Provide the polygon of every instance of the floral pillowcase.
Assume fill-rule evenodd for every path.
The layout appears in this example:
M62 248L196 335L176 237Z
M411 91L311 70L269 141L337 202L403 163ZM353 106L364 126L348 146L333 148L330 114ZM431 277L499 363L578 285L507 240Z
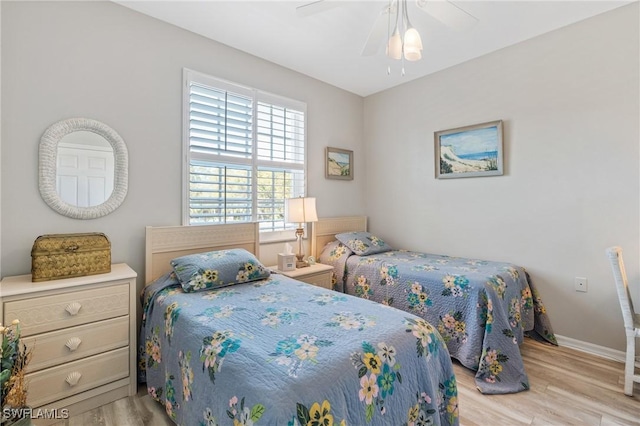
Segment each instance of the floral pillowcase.
M173 259L170 263L184 291L191 292L210 289L263 279L270 277L270 271L258 261L254 255L243 249L231 249L188 255Z
M334 267L332 274L333 274L332 281L334 282L333 289L337 291L344 292L344 284L346 261L353 253L350 249L339 241L335 240L326 244L320 254L319 259L319 263L330 265Z
M321 253L319 259L321 263L329 264L331 262L339 260L344 257L348 257L354 252L345 245L339 241L335 240L326 244Z
M387 244L384 240L367 232L349 232L347 233L341 233L336 235L336 239L341 242L356 254L362 256L390 251L394 249Z

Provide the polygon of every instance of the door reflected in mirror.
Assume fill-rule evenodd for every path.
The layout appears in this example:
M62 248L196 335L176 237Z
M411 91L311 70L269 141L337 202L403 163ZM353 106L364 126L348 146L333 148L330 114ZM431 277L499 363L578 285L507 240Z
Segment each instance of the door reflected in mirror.
M57 146L56 190L61 199L68 204L79 207L88 207L100 205L106 201L112 194L114 185L114 154L112 145L103 137L90 131L76 131L61 138Z
M59 214L76 219L95 219L110 214L122 204L126 196L128 188L128 151L124 141L117 132L104 123L88 118L70 118L56 122L47 128L41 138L39 149L39 191L45 203Z

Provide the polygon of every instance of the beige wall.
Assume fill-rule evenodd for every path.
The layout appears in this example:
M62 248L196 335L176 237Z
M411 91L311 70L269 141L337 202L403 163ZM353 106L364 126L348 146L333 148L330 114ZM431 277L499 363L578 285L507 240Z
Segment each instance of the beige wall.
M604 251L607 246L620 245L625 249L625 259L635 295L639 295L639 139L639 15L636 3L513 46L365 99L365 126L366 154L367 170L367 210L371 230L387 238L393 245L430 252L513 262L526 267L545 302L557 334L619 350L625 348L621 314ZM505 176L441 180L434 179L434 131L500 119L504 121ZM576 293L573 282L575 277L588 277L588 293Z
M364 214L364 178L358 174L352 182L324 180L324 147L333 146L354 150L357 166L363 168L362 158L363 98L141 14L111 2L10 2L2 1L2 106L1 270L3 276L30 273L30 248L36 237L46 233L103 232L111 239L113 262L126 262L143 275L144 229L147 225L179 225L181 220L181 185L182 71L184 67L308 103L308 194L316 197L319 216ZM45 129L56 121L72 117L92 118L108 124L122 136L129 149L129 191L123 205L113 213L103 218L85 221L66 218L56 213L43 202L38 191L38 143ZM273 263L284 242L264 249L265 262ZM351 200L347 205L334 200Z
M181 85L182 66L303 101L308 103L309 194L317 197L320 217L368 213L371 228L396 246L446 254L510 261L526 266L542 295L558 334L612 348L623 349L622 323L603 248L615 244L622 245L635 294L640 294L639 250L640 232L638 9L637 3L517 45L365 99L108 2L3 2L1 6L1 135L0 261L2 276L29 273L31 245L38 234L99 231L111 237L115 262L127 262L142 275L145 225L179 225L181 216ZM83 221L64 218L46 206L37 193L37 148L42 133L54 121L74 116L89 117L108 123L123 136L130 153L130 190L123 206L105 218ZM505 176L447 180L434 180L433 131L498 119L505 121ZM355 150L356 176L353 182L324 180L323 150L326 145ZM589 278L589 292L575 293L572 282L577 275ZM265 249L265 262L273 263L280 244Z

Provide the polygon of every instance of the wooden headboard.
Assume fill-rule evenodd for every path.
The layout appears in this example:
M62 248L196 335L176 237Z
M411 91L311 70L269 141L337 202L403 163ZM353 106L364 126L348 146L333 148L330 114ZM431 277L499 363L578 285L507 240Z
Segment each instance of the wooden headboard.
M259 223L243 223L238 224L191 226L184 226L146 227L145 264L145 285L166 273L171 271L170 261L179 256L210 251L237 248L244 248L259 258Z
M349 216L345 217L322 218L317 221L312 223L311 234L311 254L317 259L325 245L334 240L336 234L344 232L358 232L367 230L367 216Z

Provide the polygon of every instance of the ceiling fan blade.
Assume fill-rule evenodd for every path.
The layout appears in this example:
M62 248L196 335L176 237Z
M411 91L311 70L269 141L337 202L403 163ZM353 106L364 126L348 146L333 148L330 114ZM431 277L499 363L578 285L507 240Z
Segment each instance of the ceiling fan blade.
M475 25L478 21L478 19L451 1L435 0L416 0L416 3L419 8L433 16L437 20L450 27L457 30L466 30Z
M372 56L377 54L385 37L389 35L387 26L389 19L395 24L395 7L386 5L380 12L370 31L361 53L362 56Z
M300 17L304 17L308 16L328 10L339 5L338 1L321 0L317 0L312 2L296 7L296 14Z

